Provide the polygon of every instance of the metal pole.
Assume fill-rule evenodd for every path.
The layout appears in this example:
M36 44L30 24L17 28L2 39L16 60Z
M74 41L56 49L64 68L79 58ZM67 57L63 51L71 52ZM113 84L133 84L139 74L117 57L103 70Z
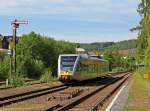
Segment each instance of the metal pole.
M18 21L16 19L12 25L13 25L13 32L12 45L13 52L12 59L12 64L14 71L15 74L16 72L16 33L17 25L18 24L14 23Z
M11 58L12 62L11 60L12 66L12 71L13 69L15 74L16 72L16 64L17 66L16 59L16 38L17 28L19 28L19 24L27 24L30 22L26 21L19 21L15 19L16 20L12 22L13 32L12 45L12 50L13 54L12 55L12 60Z

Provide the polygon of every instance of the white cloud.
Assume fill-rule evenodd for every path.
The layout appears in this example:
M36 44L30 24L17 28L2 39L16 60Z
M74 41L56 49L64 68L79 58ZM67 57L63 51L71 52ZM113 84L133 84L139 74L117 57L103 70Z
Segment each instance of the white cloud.
M136 26L135 20L135 16L137 13L136 11L139 0L0 0L0 16L4 15L9 16L25 16L30 17L35 16L32 18L40 17L44 17L46 20L51 19L56 19L70 21L79 21L98 22L105 23L100 27L103 28L107 28L111 26L118 27L114 25L116 24L120 24L118 29L116 29L119 33L119 29L122 25L122 27L126 26L127 30L133 26L127 26L124 24L133 24L132 22L133 20ZM58 34L54 34L51 36L58 37L58 39L62 39L64 38L68 40L79 42L85 42L83 38L86 38L87 42L103 41L114 40L116 41L135 37L135 34L133 34L129 33L129 31L125 31L125 32L121 34L112 33L109 34L107 33L102 34L98 35L97 33L92 35L84 35L85 33L82 35L78 34L74 36L68 34L65 35L58 32L56 33ZM104 25L105 24L110 25L107 27L103 27ZM41 32L45 32L42 30L41 28ZM74 30L75 34L77 31Z
M137 5L135 1L136 0L124 0L119 2L115 2L115 0L0 0L0 13L1 15L18 14L57 14L69 14L76 13L74 14L89 13L102 13L100 14L109 13L123 13L121 14L128 13L134 13L136 12L136 8L135 6ZM25 13L22 13L23 12Z
M18 6L19 4L16 0L12 0L8 1L4 0L0 0L0 9L7 9Z

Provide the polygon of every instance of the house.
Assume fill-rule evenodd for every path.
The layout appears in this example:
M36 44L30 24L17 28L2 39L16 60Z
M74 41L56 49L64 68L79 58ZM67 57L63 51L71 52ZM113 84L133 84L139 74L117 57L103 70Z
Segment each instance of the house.
M135 56L137 51L137 49L135 48L131 48L133 49L129 49L119 50L118 53L123 56Z
M5 49L9 49L9 44L11 40L12 42L12 36L2 36L0 33L0 48Z

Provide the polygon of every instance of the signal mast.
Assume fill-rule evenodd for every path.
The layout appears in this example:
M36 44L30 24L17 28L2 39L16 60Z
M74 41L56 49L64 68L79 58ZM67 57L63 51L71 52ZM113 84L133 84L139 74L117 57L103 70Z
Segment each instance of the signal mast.
M27 21L19 21L16 19L11 23L12 25L13 32L12 43L12 56L11 61L13 72L16 73L16 40L17 28L19 28L19 25L22 24L29 24L29 22Z

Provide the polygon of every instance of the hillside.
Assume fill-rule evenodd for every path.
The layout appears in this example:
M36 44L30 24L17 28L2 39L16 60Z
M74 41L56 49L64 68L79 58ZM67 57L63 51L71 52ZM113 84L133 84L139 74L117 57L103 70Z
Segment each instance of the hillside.
M137 40L136 39L132 39L130 40L126 40L118 42L101 42L91 43L87 44L89 43L84 43L80 44L80 48L81 47L87 50L88 51L103 51L109 49L114 51L117 50L122 50L136 48L137 46Z
M118 50L123 50L128 49L132 49L137 47L137 40L135 39L131 39L133 40L126 40L118 42L117 42L111 46L110 46L105 49Z

